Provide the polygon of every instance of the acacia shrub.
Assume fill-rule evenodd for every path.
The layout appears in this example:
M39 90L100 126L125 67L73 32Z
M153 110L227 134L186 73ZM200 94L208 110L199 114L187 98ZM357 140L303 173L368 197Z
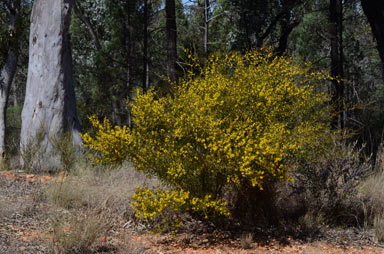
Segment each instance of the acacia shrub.
M191 67L186 78L175 87L172 95L161 97L153 90L143 93L139 93L132 107L134 127L131 131L125 127L111 127L107 119L102 123L91 117L93 125L98 129L95 135L83 134L84 145L97 152L99 162L119 162L125 159L131 159L138 170L159 178L169 187L166 191L141 188L134 196L133 206L139 216L150 220L168 210L186 210L206 216L230 214L230 205L223 199L228 189L244 195L255 191L263 194L263 189L269 189L278 181L293 180L289 171L293 161L312 159L324 149L331 138L329 98L322 86L327 75L317 72L311 72L310 63L303 66L296 65L289 57L276 57L271 50L255 50L242 55L238 53L218 54L211 55L203 68L190 54Z

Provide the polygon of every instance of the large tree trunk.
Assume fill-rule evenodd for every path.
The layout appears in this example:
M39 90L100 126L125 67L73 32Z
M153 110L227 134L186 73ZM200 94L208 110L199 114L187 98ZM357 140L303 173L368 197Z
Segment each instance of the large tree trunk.
M166 19L167 41L167 73L171 81L174 82L177 80L177 32L176 19L175 4L175 0L166 0L165 6L166 12Z
M33 159L33 165L38 166L43 170L55 170L60 166L58 149L54 141L60 138L61 134L71 131L73 145L79 149L81 145L81 140L79 136L80 128L76 109L76 105L72 72L73 71L69 32L72 4L72 0L57 0L53 1L41 0L35 0L31 16L29 59L28 75L25 100L22 115L21 144L21 150L29 149L27 147L37 141L35 135L40 134L40 152L45 152Z
M0 76L0 164L5 157L6 153L5 141L6 133L6 114L10 87L13 81L14 76L16 72L17 67L18 51L18 39L20 31L17 30L16 25L18 21L19 17L20 5L20 0L14 0L9 2L9 22L10 40L9 47L6 60L4 65L1 69Z
M364 12L367 17L371 27L373 35L376 38L378 51L383 65L383 74L384 72L384 1L380 0L361 0L361 2Z
M344 128L345 124L344 101L344 82L341 80L344 78L343 61L342 33L342 11L343 9L342 4L342 0L330 0L330 26L331 48L331 76L337 78L337 79L332 80L333 85L335 88L335 92L333 98L337 115L335 118L333 125L334 128Z

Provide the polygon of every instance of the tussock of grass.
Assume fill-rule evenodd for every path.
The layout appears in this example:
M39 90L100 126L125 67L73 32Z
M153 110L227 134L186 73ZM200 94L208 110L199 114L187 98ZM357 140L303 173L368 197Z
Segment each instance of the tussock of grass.
M0 199L0 220L6 216L7 214L7 208L9 204L8 203L6 200Z
M85 253L93 248L98 237L108 234L108 230L112 228L123 219L125 221L134 214L130 206L131 197L138 185L151 187L157 182L147 179L144 174L137 172L130 165L126 164L113 169L103 166L98 166L82 165L77 172L73 172L67 173L65 178L60 181L51 183L45 191L45 195L50 203L53 204L52 218L53 237L51 247L51 252L59 254L66 253ZM129 245L123 244L121 248L131 248Z
M81 216L72 216L52 219L53 229L52 239L51 246L51 252L57 254L66 254L89 253L92 245L96 240L100 236L106 231L107 227L107 222L99 215L89 214Z
M376 161L376 173L368 177L364 182L361 187L361 191L364 195L365 202L364 204L365 210L366 224L373 224L373 228L377 241L384 242L384 147L382 146L379 150Z
M376 173L368 177L361 186L361 190L365 195L368 200L368 208L372 214L384 214L384 148L382 147L379 151L377 156L376 163Z
M77 175L69 174L63 181L53 183L47 188L46 193L47 197L53 204L66 209L79 208L84 207L110 213L123 214L130 210L131 195L135 192L137 186L153 186L156 181L147 179L143 174L136 171L128 165L124 165L114 170L106 171L96 170L93 168L82 169Z
M252 233L248 233L246 234L242 234L240 238L240 243L242 248L245 249L250 249L253 241L253 235Z

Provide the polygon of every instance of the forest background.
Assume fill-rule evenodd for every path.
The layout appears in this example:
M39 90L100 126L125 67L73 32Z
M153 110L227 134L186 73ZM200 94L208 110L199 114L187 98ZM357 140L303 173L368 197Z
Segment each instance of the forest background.
M326 216L326 223L354 225L365 222L378 228L377 239L384 240L384 206L382 202L383 156L380 146L384 133L384 53L383 22L384 4L366 0L273 0L214 0L180 1L134 0L126 1L106 0L60 1L72 8L70 27L67 17L59 27L64 52L72 54L74 93L68 90L61 104L75 106L75 96L77 109L62 109L58 114L69 115L56 130L71 131L81 125L85 147L89 149L96 162L124 163L128 158L139 171L158 178L166 188L162 190L138 188L131 205L136 215L147 222L160 217L154 224L165 225L162 216L171 210L184 212L203 220L211 220L216 225L223 225L222 217L228 217L246 224L251 217L257 225L264 218L271 224L278 224L281 216L301 218L308 229L312 229L311 223ZM38 160L53 157L43 147L44 143L57 151L63 171L73 171L79 163L72 152L72 142L62 143L53 131L26 124L27 118L46 106L44 100L36 103L28 92L46 91L40 81L40 89L28 90L32 66L39 66L34 55L52 56L35 46L45 39L34 36L39 27L49 27L41 8L52 6L38 0L1 0L0 5L0 58L2 91L0 95L0 142L2 165L8 168L12 163L18 167L20 155L23 169L33 172L46 171L52 173L51 166L46 166ZM276 202L287 187L302 206L296 204L294 212L279 208ZM239 76L235 92L211 77L213 71L224 80ZM219 108L215 100L198 100L212 95L198 97L217 89L224 100ZM194 129L188 129L190 113L189 108L204 120ZM279 91L281 85L287 92L281 98L272 92L266 97L264 88ZM198 136L217 128L210 142ZM71 64L59 70L59 76L68 74ZM263 92L254 92L262 85L253 80L265 80ZM225 117L219 121L209 121L228 113L232 118ZM309 86L315 79L326 86ZM274 102L283 109L281 114L272 107ZM235 108L244 103L249 106L238 112ZM284 82L275 82L273 78L282 75ZM259 117L260 110L264 105L267 113ZM47 116L43 127L52 127ZM43 116L57 114L53 109ZM265 72L274 74L264 79ZM35 106L25 106L31 100ZM29 129L37 132L34 138ZM193 103L202 105L193 109ZM239 96L232 99L231 92ZM210 124L211 129L200 126ZM364 192L361 186L370 187ZM64 64L69 58L63 57Z

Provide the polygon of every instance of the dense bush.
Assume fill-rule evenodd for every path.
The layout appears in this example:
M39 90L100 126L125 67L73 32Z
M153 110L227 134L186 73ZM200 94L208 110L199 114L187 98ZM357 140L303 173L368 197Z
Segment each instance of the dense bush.
M102 123L91 117L92 124L98 129L95 138L88 134L83 135L85 146L97 152L95 157L98 162L118 162L129 158L135 163L137 170L159 177L171 190L166 192L141 189L133 197L137 200L133 204L137 214L150 219L169 209L182 209L202 213L207 217L213 214L229 215L228 204L223 200L228 189L243 196L255 191L262 194L264 189L269 189L278 181L293 180L290 170L293 161L302 160L311 160L323 151L332 138L332 132L329 127L329 99L321 85L328 75L310 72L310 65L297 66L287 57L275 57L270 50L252 51L244 55L236 53L224 54L216 54L210 57L203 69L191 55L191 70L183 81L175 87L172 95L159 98L154 90L139 94L132 106L134 126L131 132L127 127L111 127L107 119ZM192 209L199 203L199 209Z

